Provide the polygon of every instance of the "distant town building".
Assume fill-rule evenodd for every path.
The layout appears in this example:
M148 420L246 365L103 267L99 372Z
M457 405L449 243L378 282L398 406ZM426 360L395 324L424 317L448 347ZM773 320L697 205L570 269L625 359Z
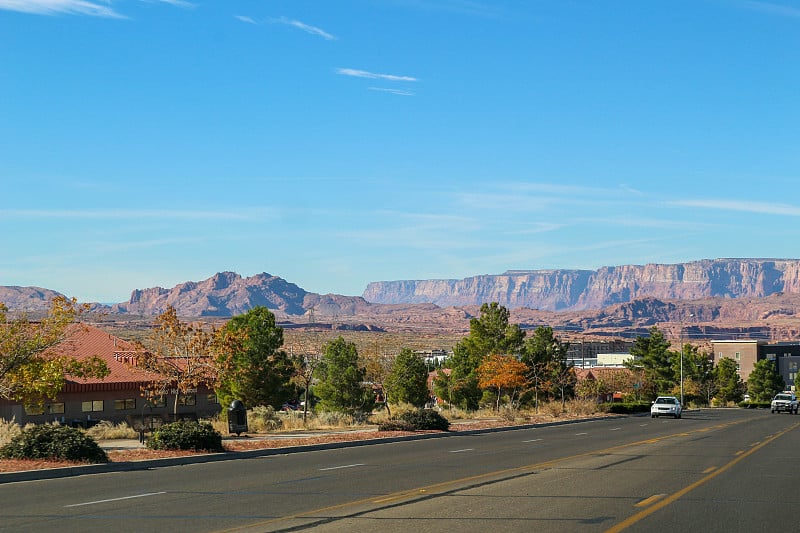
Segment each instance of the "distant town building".
M765 359L774 362L778 371L782 376L789 390L796 390L796 381L798 372L800 368L800 342L787 342L769 343L765 340L749 339L740 339L738 340L722 340L712 341L715 365L724 357L732 359L736 362L739 374L743 382L747 380L757 361Z

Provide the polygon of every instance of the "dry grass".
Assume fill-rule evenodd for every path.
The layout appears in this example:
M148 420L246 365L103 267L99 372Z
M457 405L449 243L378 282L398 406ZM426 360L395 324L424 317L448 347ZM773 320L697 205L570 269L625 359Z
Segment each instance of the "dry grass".
M126 423L124 422L117 424L107 421L101 421L101 422L85 431L86 433L95 440L133 439L138 437L138 433Z
M8 443L16 436L22 433L22 428L16 422L14 418L10 420L0 419L0 447Z

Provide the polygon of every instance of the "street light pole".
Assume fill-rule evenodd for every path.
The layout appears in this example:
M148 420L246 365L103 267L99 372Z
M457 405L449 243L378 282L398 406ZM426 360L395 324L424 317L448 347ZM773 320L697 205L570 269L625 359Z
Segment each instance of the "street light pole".
M680 396L681 406L683 409L684 403L684 376L683 367L684 351L683 334L684 324L681 320L679 335L680 349ZM694 314L690 313L689 318L694 317Z

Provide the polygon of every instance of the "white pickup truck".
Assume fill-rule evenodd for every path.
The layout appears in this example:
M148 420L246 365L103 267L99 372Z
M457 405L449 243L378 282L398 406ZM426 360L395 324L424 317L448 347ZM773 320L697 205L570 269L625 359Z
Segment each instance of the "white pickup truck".
M775 395L775 396L771 402L771 413L782 412L782 411L796 414L798 413L798 401L796 395L791 392L783 392Z

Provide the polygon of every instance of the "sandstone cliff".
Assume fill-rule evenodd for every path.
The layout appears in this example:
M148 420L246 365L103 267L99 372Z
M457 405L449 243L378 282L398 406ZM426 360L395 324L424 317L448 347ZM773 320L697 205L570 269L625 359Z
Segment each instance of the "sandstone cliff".
M494 301L511 308L520 307L547 310L581 310L596 309L645 297L691 300L709 297L728 298L765 297L779 292L800 293L800 260L784 259L713 259L680 264L661 264L631 265L604 267L594 271L582 270L509 271L503 274L478 276L457 280L392 281L370 283L363 294L365 300L375 303L416 303L427 302L442 306L474 305Z

